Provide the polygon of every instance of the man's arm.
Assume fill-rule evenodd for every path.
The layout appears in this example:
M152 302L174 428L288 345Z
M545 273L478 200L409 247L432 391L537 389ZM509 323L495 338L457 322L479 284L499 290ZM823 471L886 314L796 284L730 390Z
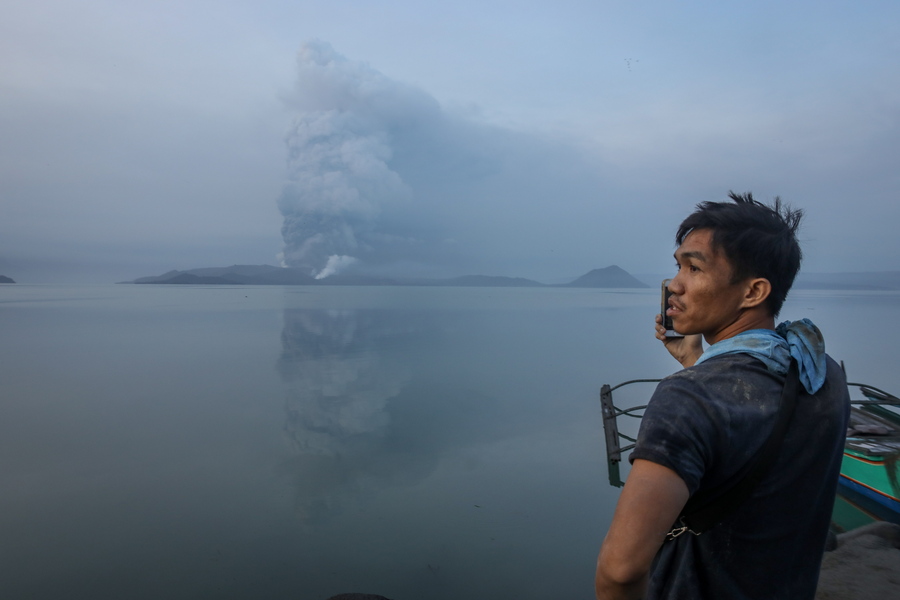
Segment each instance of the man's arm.
M616 508L611 526L603 543L598 558L595 582L597 600L623 600L638 599L643 596L651 563L671 527L678 517L689 497L688 487L675 471L647 460L637 459L632 466Z

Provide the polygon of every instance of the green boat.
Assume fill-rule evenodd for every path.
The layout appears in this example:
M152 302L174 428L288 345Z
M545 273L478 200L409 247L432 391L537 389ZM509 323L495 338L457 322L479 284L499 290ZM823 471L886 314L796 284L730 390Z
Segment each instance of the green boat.
M887 407L900 407L900 399L869 385L850 383L850 387L857 387L863 396L863 400L852 400L850 419L839 481L840 485L875 504L869 508L879 518L896 521L900 516L900 486L897 461L900 456L900 413Z

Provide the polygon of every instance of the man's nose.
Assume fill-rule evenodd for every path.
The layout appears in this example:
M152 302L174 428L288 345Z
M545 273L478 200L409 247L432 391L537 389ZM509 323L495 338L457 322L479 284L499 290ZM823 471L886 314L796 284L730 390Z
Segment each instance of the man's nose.
M681 294L683 291L683 287L679 271L670 281L667 286L670 291L675 294Z

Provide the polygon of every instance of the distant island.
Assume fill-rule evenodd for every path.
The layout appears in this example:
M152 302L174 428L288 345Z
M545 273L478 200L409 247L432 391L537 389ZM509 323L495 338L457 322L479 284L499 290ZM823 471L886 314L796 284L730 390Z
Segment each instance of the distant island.
M158 276L142 277L126 283L143 284L220 285L333 285L356 286L436 286L459 287L557 287L580 288L645 288L649 286L615 265L593 270L568 283L560 284L545 284L533 280L517 277L470 275L445 279L411 278L383 278L341 273L319 280L299 269L277 267L269 265L234 265L229 267L210 267L181 271L173 270Z
M173 270L158 276L143 277L120 283L133 284L232 285L291 285L396 286L494 287L612 288L649 288L644 282L615 265L593 270L567 283L547 284L520 277L469 275L451 278L387 278L341 273L317 280L307 272L293 268L285 268L268 265L234 265L229 267L198 268L183 271ZM900 291L900 271L851 273L800 273L793 286L793 290ZM665 276L641 274L643 280L661 281ZM11 279L0 276L0 282L14 283Z
M0 276L0 283L6 283L10 284L15 282L14 280L8 277L1 275Z

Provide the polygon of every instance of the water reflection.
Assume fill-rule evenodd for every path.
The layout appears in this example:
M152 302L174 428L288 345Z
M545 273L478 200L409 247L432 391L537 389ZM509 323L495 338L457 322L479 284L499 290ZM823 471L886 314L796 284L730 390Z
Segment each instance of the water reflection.
M359 506L361 499L386 487L411 486L433 475L441 458L463 455L469 469L480 459L465 450L483 441L495 442L508 436L541 427L541 423L524 420L514 398L489 395L476 383L486 361L469 344L473 335L472 315L384 310L330 310L286 309L278 369L286 388L286 432L295 450L285 469L295 485L297 511L306 523L316 522L341 512L352 501ZM503 372L494 367L493 376Z
M300 452L330 456L343 456L357 454L382 443L390 422L387 406L388 401L399 393L409 379L409 367L378 352L379 342L403 333L388 323L377 324L354 311L285 310L282 338L282 352L278 365L280 374L287 385L287 434Z
M381 346L410 334L410 325L385 319L375 319L373 314L350 310L325 310L285 309L282 336L282 352L278 362L278 370L286 386L286 417L285 431L297 452L287 468L296 482L298 511L305 520L320 518L338 508L340 496L361 493L371 482L364 481L367 474L390 475L372 468L391 438L391 415L387 404L398 395L410 379L410 367L395 357L379 351Z

